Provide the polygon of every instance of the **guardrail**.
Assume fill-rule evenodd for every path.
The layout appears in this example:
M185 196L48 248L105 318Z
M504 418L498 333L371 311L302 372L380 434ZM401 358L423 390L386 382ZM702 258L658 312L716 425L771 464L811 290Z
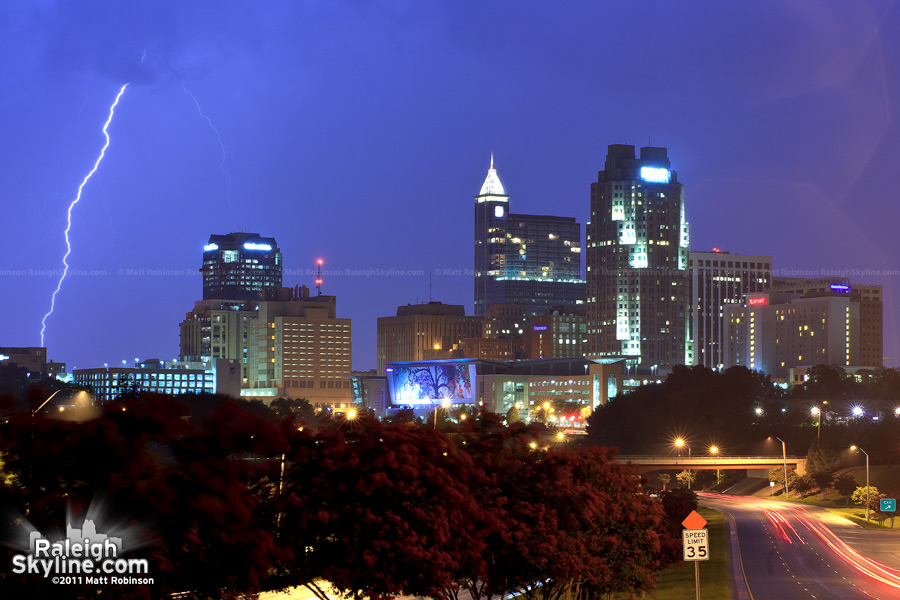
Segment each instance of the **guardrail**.
M666 455L626 455L620 454L615 457L616 460L622 460L626 459L631 460L648 460L656 459L669 461L672 460L704 460L713 462L718 461L735 459L742 460L774 460L783 461L784 457L780 455L754 456L723 455L719 456L708 456L704 455L700 456ZM791 461L801 460L805 458L804 456L788 455L786 460Z

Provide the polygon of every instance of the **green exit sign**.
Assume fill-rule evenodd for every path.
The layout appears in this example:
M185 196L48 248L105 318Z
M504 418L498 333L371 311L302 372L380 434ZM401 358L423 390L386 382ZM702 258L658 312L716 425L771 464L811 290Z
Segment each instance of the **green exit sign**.
M892 498L882 498L880 501L880 510L883 512L896 512L896 499Z

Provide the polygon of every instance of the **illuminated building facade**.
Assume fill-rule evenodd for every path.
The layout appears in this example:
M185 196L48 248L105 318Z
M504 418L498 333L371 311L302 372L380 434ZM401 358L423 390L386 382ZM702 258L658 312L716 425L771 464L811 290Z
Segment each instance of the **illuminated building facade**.
M523 338L500 338L496 339L484 337L482 338L465 338L456 345L452 354L452 358L473 358L485 360L500 361L526 358Z
M73 374L76 385L89 388L96 402L107 402L115 399L127 392L140 391L173 395L188 394L215 393L238 397L240 392L240 369L236 361L219 359L208 363L200 363L176 361L161 361L152 358L134 367L111 367L80 369L74 369Z
M300 286L295 288L281 288L274 294L270 292L267 299L258 303L257 318L249 328L248 368L249 382L240 394L244 397L271 400L278 397L305 399L321 408L331 408L340 412L349 410L351 399L351 319L336 317L336 296L310 296L308 288Z
M851 301L858 304L860 320L859 327L859 366L872 367L883 367L883 319L882 286L876 285L850 284L849 279L841 277L801 278L791 277L776 277L773 281L773 290L811 297L835 295L837 290L849 289Z
M488 307L485 319L485 326L484 337L494 339L521 339L527 332L531 316L530 308L527 304L515 303L508 304L502 303L493 303Z
M526 305L529 313L538 314L551 305L583 303L585 282L581 278L581 226L574 218L539 215L514 214L509 212L509 199L494 167L492 156L490 169L479 193L475 198L475 288L474 295L476 316L486 316L490 305L520 303Z
M377 368L379 376L385 374L385 364L400 361L417 361L440 358L451 358L454 347L459 345L462 340L468 338L479 338L483 336L484 318L474 316L465 316L465 308L461 305L449 305L439 302L430 302L426 304L407 305L398 307L396 316L377 318Z
M828 295L800 295L786 292L749 293L743 305L730 305L725 308L724 333L724 350L725 368L740 365L772 375L776 380L787 380L791 368L821 364L845 367L858 365L860 357L860 304L851 300L850 285L833 283L835 289Z
M636 158L634 145L609 145L604 170L598 173L598 181L591 185L591 211L587 231L587 356L606 357L628 356L629 364L665 371L678 364L688 364L693 361L689 333L689 289L687 273L688 263L689 232L685 214L683 187L672 170L666 148L646 147L640 149L640 156Z
M262 298L265 289L282 287L282 256L274 238L261 236L255 233L231 233L226 235L211 235L208 243L203 250L203 263L200 270L203 275L203 300L256 300Z
M851 293L851 299L859 303L860 325L860 345L859 366L883 367L883 316L882 287L878 285L853 285Z
M194 309L186 314L185 320L180 323L180 360L188 362L197 362L218 359L236 360L241 366L241 380L243 385L248 384L248 362L250 339L250 328L254 326L257 316L255 303L249 304L242 301L214 300L195 301Z
M546 358L579 357L584 356L584 347L587 340L586 327L586 314L584 305L572 305L547 310L544 315L537 316L532 318L528 339L528 356L533 359Z
M725 364L723 353L724 344L722 323L726 306L733 304L742 305L746 294L768 290L772 280L772 257L764 256L731 254L714 249L710 252L689 252L689 269L691 284L690 338L693 342L694 354L694 363L713 369L722 369Z
M585 418L625 390L625 361L621 359L588 360L582 357L553 359L498 361L465 359L385 363L391 407L411 407L421 415L429 414L437 405L449 408L470 405L482 406L492 412L504 415L515 405L522 421L530 421L545 404L556 407L551 417L548 410L547 423L566 428L583 429ZM459 384L460 374L465 381L463 386Z

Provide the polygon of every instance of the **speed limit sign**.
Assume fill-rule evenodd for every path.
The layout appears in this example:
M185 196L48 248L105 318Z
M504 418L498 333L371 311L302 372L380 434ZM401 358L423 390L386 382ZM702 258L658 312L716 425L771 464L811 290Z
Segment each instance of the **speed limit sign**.
M709 541L707 529L687 529L683 531L683 561L694 561L709 560Z

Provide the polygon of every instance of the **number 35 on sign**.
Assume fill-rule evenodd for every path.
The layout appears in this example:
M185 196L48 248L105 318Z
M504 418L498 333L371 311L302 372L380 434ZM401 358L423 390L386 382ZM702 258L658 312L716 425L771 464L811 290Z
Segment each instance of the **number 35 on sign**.
M683 531L683 561L692 561L709 560L709 556L708 529L687 529Z

